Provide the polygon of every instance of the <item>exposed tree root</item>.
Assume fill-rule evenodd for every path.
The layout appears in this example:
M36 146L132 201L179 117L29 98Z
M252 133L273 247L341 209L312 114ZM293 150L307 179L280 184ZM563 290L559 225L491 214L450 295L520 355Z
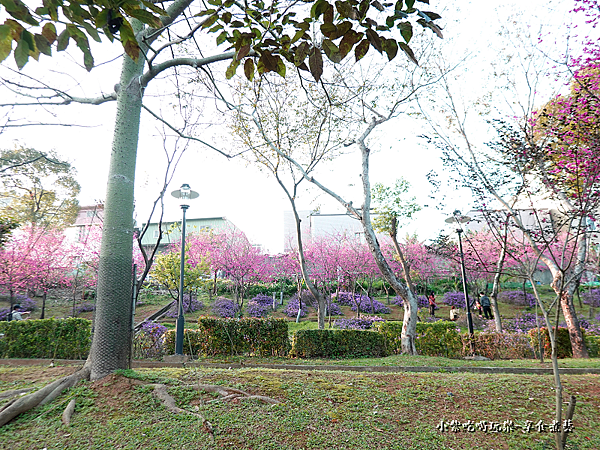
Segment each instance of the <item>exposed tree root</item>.
M90 379L90 365L86 363L82 369L70 375L57 380L30 394L18 397L31 389L24 389L7 391L0 394L0 399L11 399L0 410L0 427L4 425L19 415L41 405L47 404L55 399L65 390L76 385L80 381ZM200 391L219 394L220 398L211 401L222 401L257 400L267 404L279 404L280 401L266 396L254 395L244 391L230 387L215 385L194 384L180 387L190 388ZM154 388L153 393L169 411L177 414L182 413L194 416L200 419L205 430L212 434L214 429L211 424L202 414L182 409L176 406L174 398L168 394L166 384L150 384ZM75 407L75 400L71 400L62 415L62 422L68 426Z
M191 385L178 386L185 388L192 388L199 391L219 394L221 398L212 401L222 401L246 399L255 399L268 404L280 404L278 400L269 397L258 395L253 395L238 389L215 385L210 385L195 384ZM191 415L197 417L201 420L206 431L212 434L213 430L212 424L200 413L190 411L177 407L174 399L167 391L167 386L163 384L151 384L154 389L153 394L159 399L168 411L178 414L181 413Z
M90 369L87 363L82 369L70 375L57 380L30 394L19 398L5 406L0 412L0 427L4 425L17 416L34 408L39 405L47 404L55 399L65 390L75 385L80 381L85 379L89 379Z
M62 415L62 423L67 426L71 423L70 422L75 406L75 399L71 399L64 411Z
M24 389L11 390L5 391L0 393L0 400L11 399L12 397L16 397L28 392L32 390L34 388L22 388ZM4 409L5 408L1 408L0 410Z
M168 411L178 414L180 413L187 414L194 416L198 418L202 421L202 424L206 431L212 434L213 433L213 429L212 425L202 414L182 409L176 406L174 398L169 394L168 394L166 385L162 384L153 384L154 389L153 393L163 404Z

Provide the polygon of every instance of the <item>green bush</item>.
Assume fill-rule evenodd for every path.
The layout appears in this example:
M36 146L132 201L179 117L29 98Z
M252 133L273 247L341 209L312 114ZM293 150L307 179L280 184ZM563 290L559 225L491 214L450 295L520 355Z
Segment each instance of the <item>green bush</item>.
M572 350L569 333L567 328L560 328L559 326L556 337L557 353L557 358L563 358L572 357ZM544 356L550 359L552 350L549 336L547 328L543 327L540 331L543 337L544 347ZM531 347L539 348L539 339L537 329L531 329L529 332Z
M276 294L276 298L279 302L280 297L280 293L282 290L284 294L284 298L288 298L294 294L297 290L297 287L294 282L282 281L279 282L269 283L257 283L250 285L247 289L245 293L245 297L249 299L261 294L272 296L273 292L277 293Z
M376 332L361 330L299 330L294 335L292 341L292 348L290 352L290 356L309 358L313 357L330 358L375 357L382 357L388 355L385 344L385 340L382 334Z
M444 321L437 321L432 323L418 322L416 325L416 335L415 346L419 354L430 356L440 356L452 358L457 358L461 356L462 344L460 335L454 322ZM391 354L401 354L401 342L402 322L387 322L375 322L373 326L385 338L386 351Z
M198 319L199 327L194 338L190 337L191 347L197 346L197 353L205 356L244 354L260 356L285 356L288 352L290 347L287 321L283 319L267 318L245 318L237 319L202 317Z
M91 321L86 319L78 318L56 319L49 319L0 322L0 333L5 334L0 340L0 358L42 358L65 359L85 359L89 352L91 344Z
M524 359L533 358L534 356L529 337L522 333L498 333L492 332L488 333L480 332L476 332L471 339L467 332L461 335L463 346L462 355L469 355L471 352L471 344L472 342L475 354L484 356L490 359Z
M183 353L190 355L198 355L202 349L202 345L200 342L201 337L197 331L192 329L184 329L183 349ZM175 354L176 332L175 328L167 331L163 336L164 341L162 346L164 354L171 355Z
M589 335L584 333L585 344L588 351L589 357L600 357L600 336L594 335Z

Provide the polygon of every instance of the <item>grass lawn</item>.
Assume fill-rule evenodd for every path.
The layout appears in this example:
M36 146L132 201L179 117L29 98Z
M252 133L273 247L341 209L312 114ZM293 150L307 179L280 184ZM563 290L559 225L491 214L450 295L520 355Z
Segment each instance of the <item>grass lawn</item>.
M255 369L223 370L195 368L191 369L142 369L108 377L95 383L85 382L65 393L52 403L29 412L0 429L0 449L228 449L541 449L553 448L553 434L532 429L529 433L520 428L526 424L547 423L552 421L554 396L551 376L420 373L363 374L343 371L313 372ZM578 400L573 423L575 428L568 441L570 449L600 449L600 376L596 375L562 376L566 394L575 394ZM0 390L34 387L75 369L71 367L0 367ZM234 402L213 401L216 397L181 386L194 383L226 385L277 399L282 403L270 407L251 399ZM166 383L180 408L202 413L215 426L212 434L201 428L198 418L169 412L152 395L152 389L147 383ZM515 423L514 431L488 432L478 429L470 433L461 425L482 422ZM70 426L61 425L60 417L66 404L72 397L78 402ZM460 432L441 431L436 427L442 421L460 424Z

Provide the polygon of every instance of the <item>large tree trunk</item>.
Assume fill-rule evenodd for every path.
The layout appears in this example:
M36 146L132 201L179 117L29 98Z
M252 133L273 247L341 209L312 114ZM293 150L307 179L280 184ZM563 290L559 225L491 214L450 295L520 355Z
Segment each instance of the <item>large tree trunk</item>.
M563 290L560 300L560 304L568 329L574 358L589 358L589 356L585 343L574 305L573 300L573 290L571 286L571 289Z
M95 324L90 356L91 360L91 380L102 378L117 369L124 369L128 367L130 344L133 228L134 182L143 90L139 83L145 58L141 54L137 63L125 55L123 64L117 100L117 108L109 174L107 186L103 232L99 262Z

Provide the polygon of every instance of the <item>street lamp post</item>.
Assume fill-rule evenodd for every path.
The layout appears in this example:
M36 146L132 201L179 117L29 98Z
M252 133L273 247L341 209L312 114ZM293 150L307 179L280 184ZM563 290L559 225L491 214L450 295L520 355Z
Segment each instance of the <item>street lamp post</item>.
M461 266L463 289L466 305L467 317L468 331L471 338L474 334L470 303L468 299L468 291L466 277L466 272L464 259L464 255L461 236L463 232L461 225L461 223L466 223L470 221L471 217L461 215L460 211L455 210L452 217L447 218L445 221L448 223L456 223L458 228L456 230L458 235ZM473 344L471 340L471 350L473 354Z
M189 184L184 183L179 190L173 191L170 195L181 200L181 208L183 212L182 226L181 249L180 278L179 289L178 312L176 323L176 334L175 355L183 355L183 342L185 321L183 311L184 272L185 264L185 247L186 225L186 212L189 207L188 201L196 198L200 195L196 192L191 190Z

